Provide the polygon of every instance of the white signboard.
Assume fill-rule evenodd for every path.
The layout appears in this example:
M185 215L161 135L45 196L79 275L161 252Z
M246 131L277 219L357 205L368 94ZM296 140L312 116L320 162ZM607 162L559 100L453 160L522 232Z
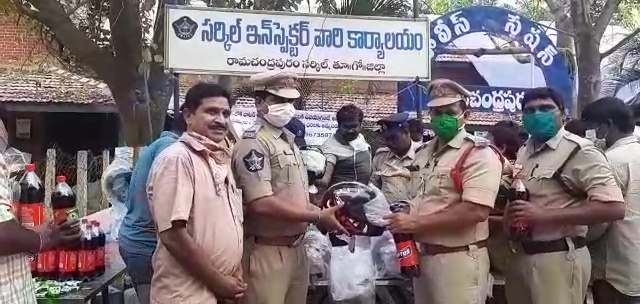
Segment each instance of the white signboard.
M297 111L296 116L305 126L305 139L308 145L319 145L323 144L325 140L334 134L337 129L336 113L330 112L302 111ZM239 107L234 107L231 116L231 120L236 130L240 135L245 130L255 124L256 118L256 113L255 108Z
M241 10L231 10L195 7L167 6L165 61L165 67L179 73L191 73L241 75L249 75L270 70L287 70L309 78L388 80L394 81L419 79L428 80L430 76L429 23L427 19L410 19L371 17L317 15Z

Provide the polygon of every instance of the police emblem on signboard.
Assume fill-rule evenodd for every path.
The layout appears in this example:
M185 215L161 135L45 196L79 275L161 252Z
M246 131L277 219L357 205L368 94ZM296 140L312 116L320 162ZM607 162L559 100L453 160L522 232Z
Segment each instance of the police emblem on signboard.
M184 40L188 40L194 37L197 29L199 25L193 20L187 16L183 16L172 23L172 27L174 30L175 34L179 39Z
M249 172L257 172L263 170L264 166L264 154L263 154L259 152L254 149L251 149L243 159L245 167Z

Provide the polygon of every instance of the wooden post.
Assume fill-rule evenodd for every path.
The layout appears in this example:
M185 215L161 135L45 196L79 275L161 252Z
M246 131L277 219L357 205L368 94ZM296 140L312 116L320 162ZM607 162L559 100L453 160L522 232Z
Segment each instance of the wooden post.
M44 181L45 191L45 195L44 202L46 209L46 213L45 215L47 220L53 219L51 201L51 197L56 185L55 181L56 169L56 153L55 149L47 149L46 154L46 164Z
M109 150L105 149L102 154L102 172L101 177L106 172L109 166L110 162L110 157ZM109 207L109 203L104 192L101 191L102 195L101 204L100 209L103 210L108 208Z
M87 197L87 183L88 159L88 155L87 151L79 151L77 154L77 204L78 211L81 218L87 215L88 198Z

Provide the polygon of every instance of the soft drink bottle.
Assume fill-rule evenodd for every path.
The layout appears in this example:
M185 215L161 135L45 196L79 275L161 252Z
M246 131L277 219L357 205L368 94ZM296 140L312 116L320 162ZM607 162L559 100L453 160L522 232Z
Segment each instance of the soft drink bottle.
M531 239L532 235L531 228L529 223L522 221L512 221L509 226L509 234L511 239L515 241L521 241ZM512 186L513 200L529 201L529 192L521 178L517 177L513 180Z
M95 239L95 245L96 251L95 249L96 259L96 276L100 276L104 274L106 266L105 261L105 254L106 236L100 227L100 223L95 220L91 222L93 229L93 233L92 235Z
M393 235L396 246L397 254L397 258L399 262L402 276L407 278L420 277L420 263L418 250L412 234L395 234ZM399 201L391 204L390 207L391 212L396 213L410 213L410 206L408 202L404 201Z
M78 256L78 272L77 279L84 281L90 281L93 277L95 273L95 249L94 242L92 236L92 225L87 222L83 219L84 225L83 223L82 236L80 242L80 250Z
M71 188L66 182L66 176L59 176L56 178L57 182L55 190L52 194L51 201L55 221L59 221L66 218L71 219L77 219L79 215L76 206L76 198ZM78 252L80 248L80 241L79 239L67 244L63 244L57 249L58 265L58 280L63 281L71 280L75 279L77 269L78 257Z
M43 224L45 220L44 197L44 188L42 182L35 172L35 164L27 164L25 167L26 172L22 177L19 183L19 194L15 195L18 197L16 213L20 223L25 226L31 228ZM34 277L38 276L38 267L39 263L44 268L45 256L42 254L34 254L29 256L31 272Z

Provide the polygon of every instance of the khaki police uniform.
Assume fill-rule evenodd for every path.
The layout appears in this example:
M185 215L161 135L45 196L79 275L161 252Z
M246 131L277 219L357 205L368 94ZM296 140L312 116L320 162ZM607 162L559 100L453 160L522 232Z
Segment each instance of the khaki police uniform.
M405 155L398 155L386 147L379 148L374 155L372 163L372 172L371 183L381 190L389 202L405 200L409 200L415 196L411 190L411 177L406 168L410 166L415 158L415 151L421 144L411 141L411 146ZM397 113L378 121L378 124L387 128L397 128L399 129L391 132L400 132L402 126L408 122L409 115L406 113Z
M586 245L587 226L565 225L532 226L532 241L520 244L513 244L515 252L510 261L506 276L506 294L509 303L526 304L543 304L556 303L581 304L585 300L591 269L591 260ZM526 186L530 193L530 203L546 208L568 208L580 206L585 203L584 197L602 202L624 202L623 198L610 167L603 153L594 146L592 142L562 129L543 146L536 150L532 142L528 141L518 154L515 167L521 167L522 171L516 174L523 176ZM559 171L562 182L553 176ZM571 158L570 156L576 147L580 148Z
M309 281L309 266L304 246L300 244L307 227L307 223L298 223L247 213L245 217L245 247L243 259L244 279L248 284L248 289L242 301L248 304L295 304L305 303ZM299 149L294 143L295 135L285 128L277 128L262 119L258 119L256 125L245 131L242 137L234 147L232 163L239 185L242 189L244 204L250 204L262 197L273 196L300 209L311 208L308 192L307 172L303 164ZM253 76L251 80L258 90L268 91L273 94L287 98L296 98L300 95L291 85L295 74L283 72L269 72Z
M489 146L489 142L483 138L472 136L463 129L444 146L438 149L437 137L430 141L417 150L412 167L412 177L414 190L418 194L412 201L412 211L420 215L427 215L437 213L462 202L467 202L493 208L501 179L502 165L500 158ZM453 231L436 230L419 233L414 236L419 245L421 253L421 276L414 279L414 295L416 304L457 304L484 303L487 295L489 271L489 260L486 241L489 235L488 220ZM430 100L429 107L437 107L455 103L469 97L470 93L452 80L434 80L429 87ZM451 172L461 155L467 149L472 149L461 169L462 185L461 192L455 187Z

